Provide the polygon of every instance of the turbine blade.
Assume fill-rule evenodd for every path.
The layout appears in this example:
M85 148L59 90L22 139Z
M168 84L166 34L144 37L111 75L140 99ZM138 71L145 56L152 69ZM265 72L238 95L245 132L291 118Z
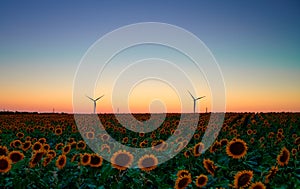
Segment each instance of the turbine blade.
M103 95L101 96L94 100L97 101L103 97L105 95Z
M195 100L194 96L190 93L191 92L187 90L191 97Z
M203 96L196 99L197 100L204 98L206 96Z
M90 97L86 95L85 94L86 97L93 101L95 100Z

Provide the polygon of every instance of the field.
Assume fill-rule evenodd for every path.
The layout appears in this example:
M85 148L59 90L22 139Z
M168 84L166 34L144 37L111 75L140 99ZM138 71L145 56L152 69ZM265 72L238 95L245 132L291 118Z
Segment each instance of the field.
M192 136L191 141L185 141L184 136L185 130L176 131L181 114L167 114L167 118L159 128L149 133L135 133L122 127L113 114L100 114L99 117L109 135L99 134L93 127L77 128L73 115L65 114L15 114L0 114L0 188L194 188L198 187L209 188L300 188L300 163L299 159L300 143L300 113L226 113L224 122L216 141L203 154L204 145L201 141L210 117L209 113L201 114L196 131ZM152 147L154 152L175 150L163 142L171 135L181 135L174 144L179 153L173 158L166 162L156 165L159 158L154 153L144 157L138 157L134 154L120 151L111 144L111 137L125 145L137 148ZM94 140L102 142L98 149L104 154L109 154L113 157L110 162L103 159L100 155L93 152L82 138L82 132L92 145ZM127 168L131 163L132 159L139 159L138 168ZM135 117L139 120L147 120L150 116L146 114L136 114ZM121 155L127 162L119 162Z

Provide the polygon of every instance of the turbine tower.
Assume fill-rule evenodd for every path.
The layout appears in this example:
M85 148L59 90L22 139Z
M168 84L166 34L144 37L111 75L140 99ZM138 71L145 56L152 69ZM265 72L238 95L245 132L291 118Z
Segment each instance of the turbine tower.
M96 112L96 102L104 96L104 95L101 96L95 99L93 99L90 97L86 95L86 97L90 99L92 102L93 100L94 106L94 115Z
M195 114L196 105L196 101L201 99L205 97L205 96L200 97L196 98L189 92L191 91L188 91L188 92L193 99L194 105L194 110L193 108Z

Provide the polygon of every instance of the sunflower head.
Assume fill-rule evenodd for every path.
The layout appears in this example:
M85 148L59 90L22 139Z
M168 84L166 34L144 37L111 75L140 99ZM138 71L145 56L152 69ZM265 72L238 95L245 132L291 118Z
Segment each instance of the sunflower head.
M0 156L3 156L1 155L6 156L8 153L8 148L5 146L0 146Z
M217 167L218 166L215 166L213 161L209 159L204 159L203 161L203 165L204 167L207 171L208 172L213 176L214 176L215 171Z
M81 165L85 165L83 166L88 165L89 165L89 164L91 160L91 155L86 153L82 154L81 155L81 160L80 161Z
M288 164L290 158L290 154L289 150L285 147L283 148L282 149L280 153L277 157L277 161L280 166L283 166Z
M25 141L22 146L22 150L26 152L28 149L29 151L29 149L31 146L31 141Z
M125 170L132 164L134 156L133 158L133 155L131 153L124 150L120 150L116 152L115 152L111 158L111 162L113 167L118 169L121 170Z
M221 147L228 145L226 144L228 144L228 140L226 138L221 140L220 139Z
M47 152L47 156L51 156L52 158L56 157L56 152L53 150L48 150Z
M228 143L226 148L226 152L228 156L230 156L235 159L238 159L244 157L246 154L248 149L247 145L243 140L239 139L234 139Z
M50 163L53 158L52 156L48 155L47 154L46 158L43 159L43 166L45 167Z
M176 175L178 176L176 177L180 177L189 176L190 174L188 170L179 170Z
M21 141L17 139L18 140L14 140L12 143L12 147L17 148L23 147L22 146L22 142Z
M36 142L32 145L32 149L33 151L37 151L43 148L41 147L43 146L42 143L38 142Z
M62 148L62 153L64 154L68 154L69 153L71 149L71 145L69 144L67 145Z
M239 171L234 177L234 187L236 188L245 187L249 186L249 185L251 182L253 176L253 172L251 171L246 170L242 171Z
M140 158L138 162L138 166L141 170L145 171L149 171L148 172L156 168L158 163L158 160L156 156L152 154L148 155L145 155Z
M34 152L29 163L31 168L33 167L38 163L39 163L45 153L45 151L41 149L37 151L34 151Z
M185 188L192 182L191 177L189 174L188 176L180 177L177 178L175 183L175 187L173 188L178 189L183 189Z
M252 184L249 188L250 189L266 189L266 186L261 182L256 182Z
M50 150L50 145L45 143L43 145L43 149L46 151Z
M0 155L0 173L6 173L10 171L11 167L11 163L12 163L11 159L7 157L2 155L1 157Z
M79 140L81 141L78 141L76 147L77 149L84 150L86 148L86 144L83 140Z
M57 128L56 128L54 132L56 136L57 134L58 136L62 134L63 132L61 128L59 127Z
M46 142L46 139L44 138L39 138L39 140L38 141L43 144L47 143Z
M201 142L197 143L194 147L194 151L193 149L194 153L195 158L196 157L200 156L203 151L204 151L204 147L205 147L203 143Z
M56 161L56 167L59 169L65 168L64 167L66 164L66 156L64 155L60 155Z
M203 187L207 184L208 178L206 175L200 174L202 175L197 176L196 179L196 186L199 187Z
M61 148L65 145L62 143L58 143L57 145L56 143L55 149L58 150L63 149Z
M11 159L12 163L16 163L20 161L24 158L24 154L18 151L13 151L9 153L8 157Z
M275 176L278 170L278 167L277 166L275 167L276 166L272 166L267 175L266 174L265 183L269 183L271 179Z
M24 137L24 133L20 132L19 132L15 135L20 139L22 139Z
M100 167L102 165L103 159L100 155L96 154L91 154L91 159L89 165L92 167Z

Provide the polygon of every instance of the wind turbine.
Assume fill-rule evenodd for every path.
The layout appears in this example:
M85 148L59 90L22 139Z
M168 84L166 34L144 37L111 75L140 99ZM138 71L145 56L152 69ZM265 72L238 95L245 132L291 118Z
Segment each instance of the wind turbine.
M205 97L205 96L200 97L196 98L189 92L191 91L188 91L188 92L193 99L194 103L194 112L195 114L196 102L196 101L201 99Z
M86 97L90 99L92 102L93 100L94 106L94 115L96 112L96 102L104 96L104 95L101 96L95 99L93 99L90 97L86 95Z

